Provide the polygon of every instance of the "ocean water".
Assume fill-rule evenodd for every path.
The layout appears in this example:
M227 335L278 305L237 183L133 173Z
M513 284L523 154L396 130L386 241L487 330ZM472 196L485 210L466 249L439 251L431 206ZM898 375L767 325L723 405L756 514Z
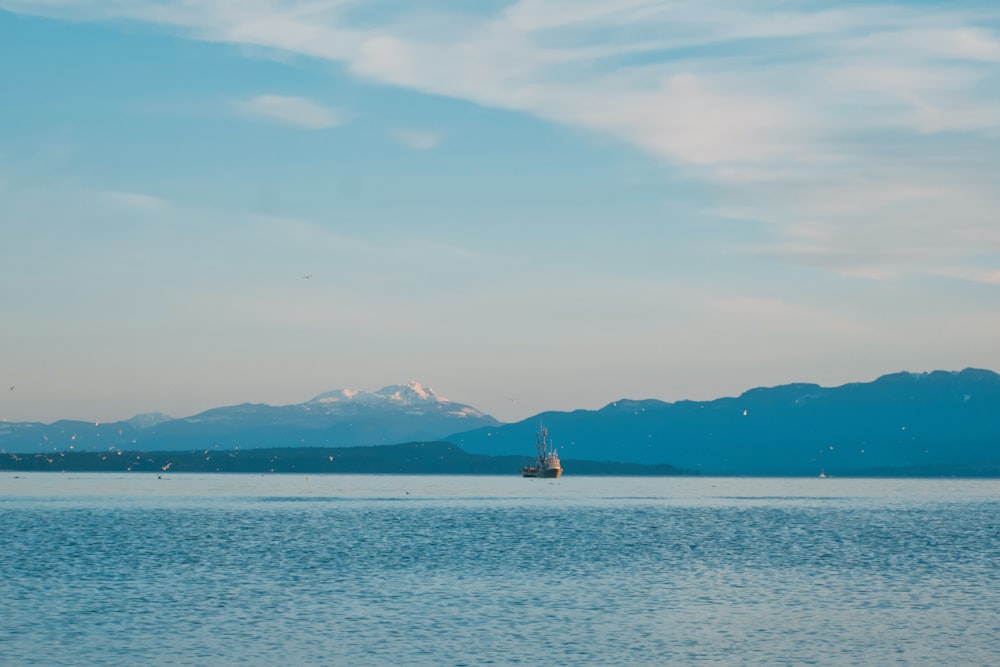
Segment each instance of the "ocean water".
M1000 665L1000 482L993 480L900 480L563 477L560 481L491 477L175 475L85 475L0 473L0 665L283 665Z

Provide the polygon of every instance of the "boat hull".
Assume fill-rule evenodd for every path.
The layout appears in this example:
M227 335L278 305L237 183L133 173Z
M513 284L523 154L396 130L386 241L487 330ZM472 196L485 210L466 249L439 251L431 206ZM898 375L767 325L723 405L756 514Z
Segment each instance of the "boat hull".
M533 467L525 467L521 472L523 477L530 478L559 478L562 474L562 468L553 468L541 470Z

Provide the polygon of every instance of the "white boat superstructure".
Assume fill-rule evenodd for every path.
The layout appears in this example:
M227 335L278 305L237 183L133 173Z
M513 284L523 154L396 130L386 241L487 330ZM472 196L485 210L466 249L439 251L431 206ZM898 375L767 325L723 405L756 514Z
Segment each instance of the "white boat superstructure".
M521 473L523 477L556 478L560 477L563 472L558 454L548 437L548 429L541 426L536 436L536 447L537 457L534 464L522 468Z

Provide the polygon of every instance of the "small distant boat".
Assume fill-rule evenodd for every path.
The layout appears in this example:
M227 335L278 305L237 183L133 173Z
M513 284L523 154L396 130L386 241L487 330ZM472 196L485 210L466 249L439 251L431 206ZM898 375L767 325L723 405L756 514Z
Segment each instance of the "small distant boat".
M558 455L548 438L548 430L542 426L536 436L536 443L537 457L534 465L525 466L521 470L522 476L528 478L559 478L563 472Z
M821 471L819 475L819 478L827 478L827 476L824 470L821 469Z

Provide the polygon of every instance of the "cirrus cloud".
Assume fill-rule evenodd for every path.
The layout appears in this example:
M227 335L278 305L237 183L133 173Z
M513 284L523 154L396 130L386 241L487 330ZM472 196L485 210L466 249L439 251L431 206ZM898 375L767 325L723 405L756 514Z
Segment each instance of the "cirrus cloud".
M253 117L258 117L307 129L323 129L338 126L342 121L341 117L333 110L309 98L264 94L237 103L237 107L243 114Z
M718 209L739 210L748 221L775 231L774 258L798 257L873 278L917 271L931 276L984 251L975 240L995 226L1000 147L1000 7L960 1L939 6L902 2L876 6L831 0L794 5L778 0L657 1L653 0L520 0L501 7L415 9L404 3L380 3L374 8L357 1L257 0L241 4L228 1L76 0L42 3L0 0L0 8L72 19L125 19L161 25L200 40L257 47L339 63L356 76L375 82L524 113L585 132L609 136L659 158L664 164L711 189ZM312 129L333 127L342 121L336 112L308 98L262 95L237 104L243 114ZM836 229L836 245L800 252L789 231L813 221ZM432 148L441 137L411 132L391 135L412 148ZM929 202L922 196L891 197L892 193L919 193L930 187L944 192Z
M417 150L424 150L436 147L442 139L442 134L435 132L413 130L397 129L390 133L391 138L398 143L409 148Z

